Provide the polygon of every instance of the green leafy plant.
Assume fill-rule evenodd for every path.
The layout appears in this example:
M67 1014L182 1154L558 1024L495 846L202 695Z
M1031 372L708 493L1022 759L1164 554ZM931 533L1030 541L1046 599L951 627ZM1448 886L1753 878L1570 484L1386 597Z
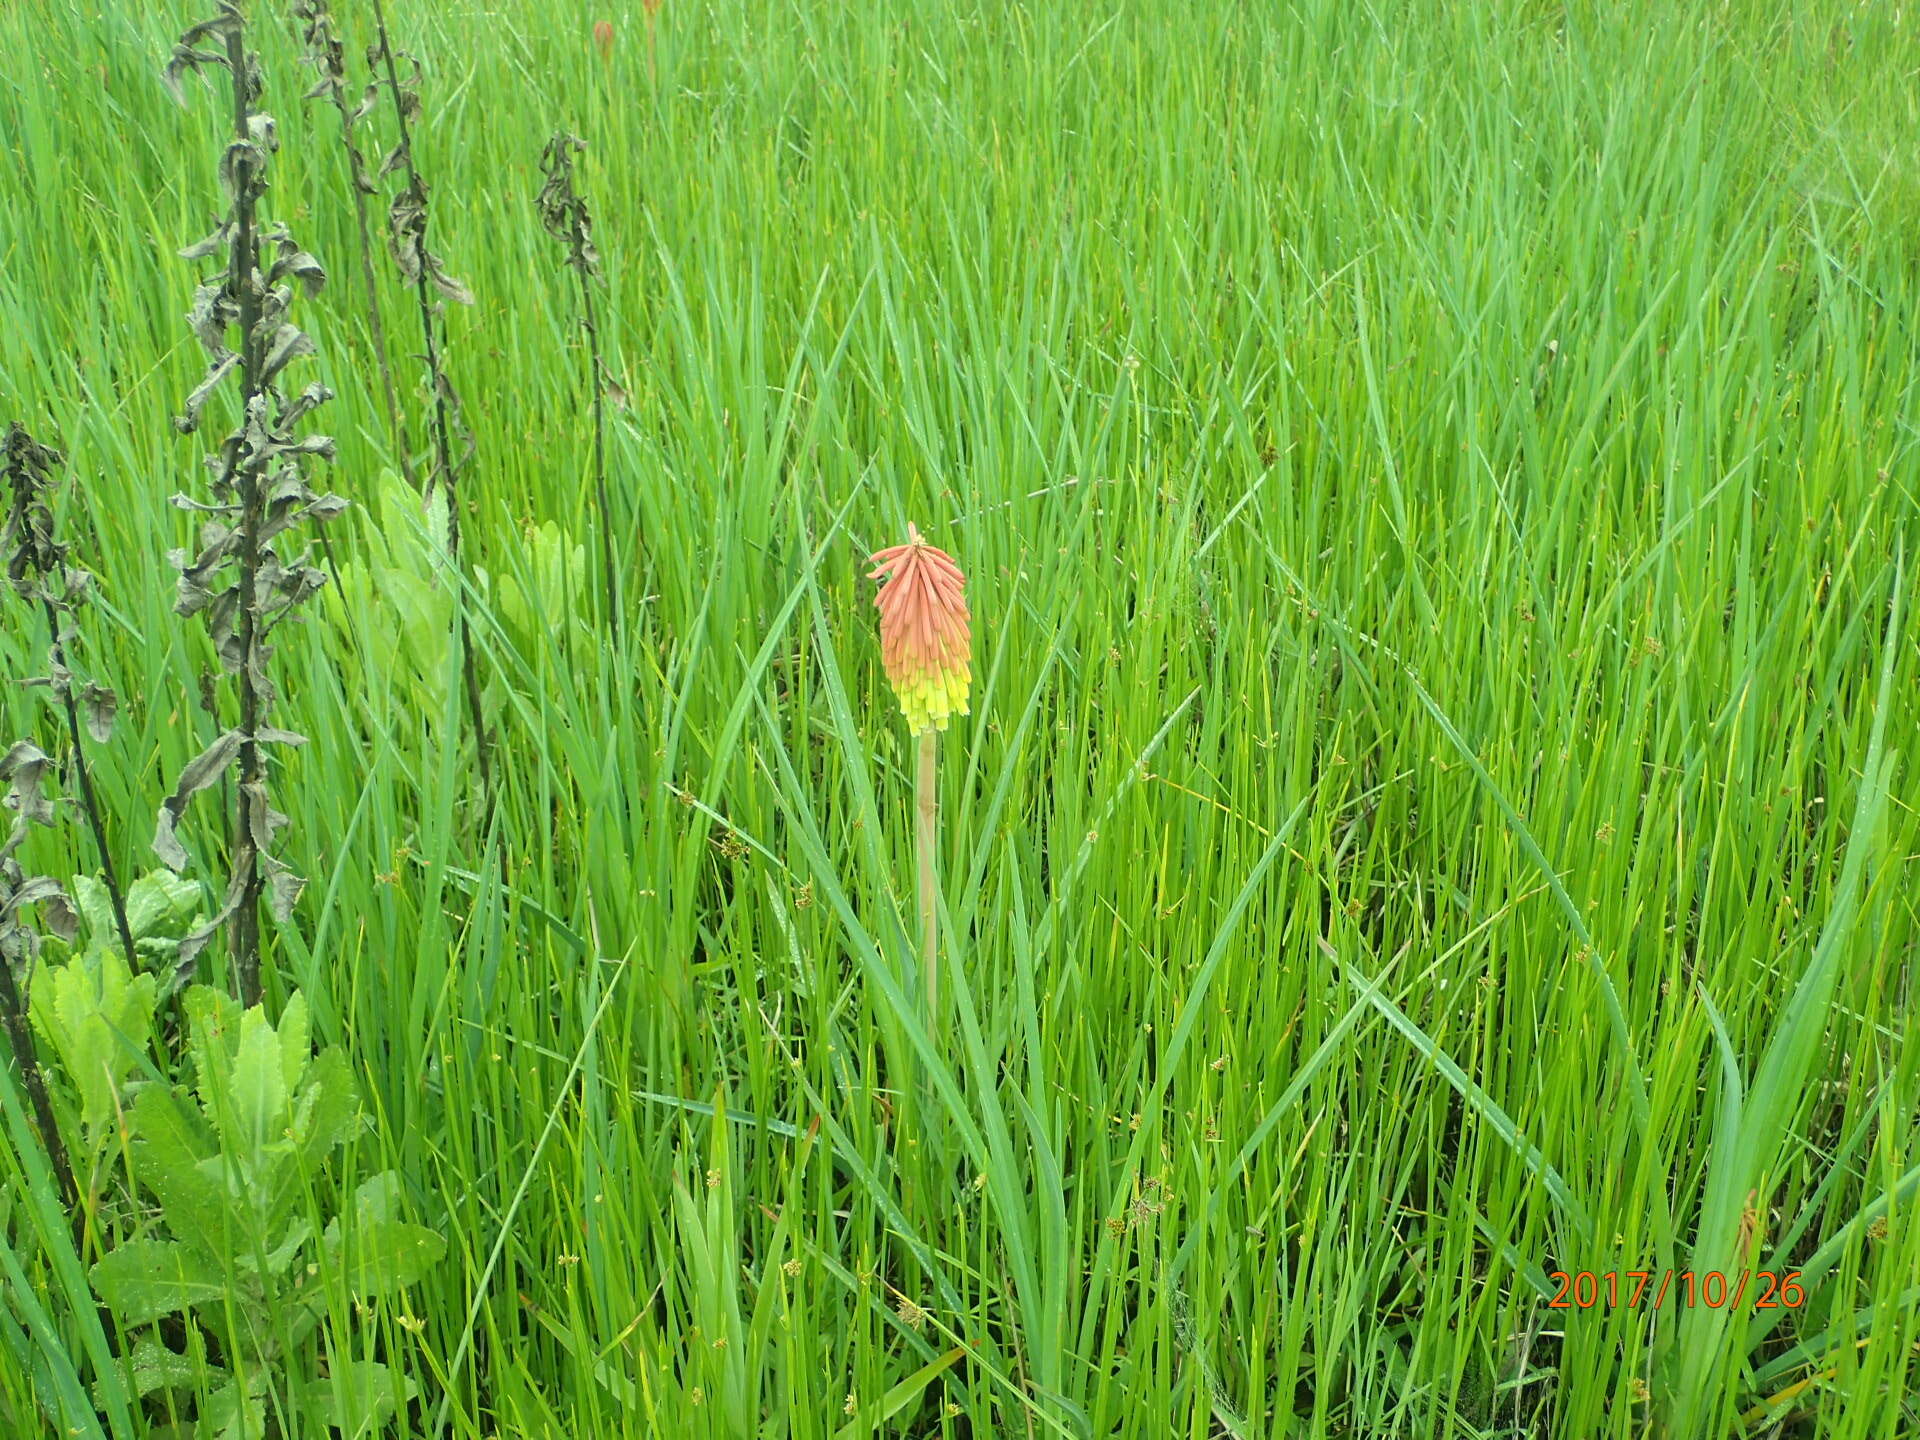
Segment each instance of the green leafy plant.
M79 1127L89 1148L98 1152L119 1109L120 1090L150 1046L157 999L154 975L134 975L116 949L102 947L62 965L45 967L31 995L30 1016L77 1097Z
M65 942L58 936L46 940L48 958L31 993L29 1009L33 1026L48 1047L74 1099L70 1105L55 1104L70 1111L64 1128L84 1154L99 1158L111 1134L111 1124L121 1107L121 1090L150 1048L159 996L157 974L168 968L202 908L200 886L159 869L138 878L126 891L125 922L135 953L148 962L142 973L133 972L118 941L119 922L107 887L94 876L75 876L67 893L76 923Z
M392 643L370 652L367 660L423 708L444 663L446 635L453 616L456 581L445 546L446 504L443 492L425 502L392 471L383 472L371 500L359 508L363 562L342 562L334 594L345 622L377 620ZM524 578L475 569L474 585L520 653L530 655L543 642L586 628L579 612L589 580L585 545L573 539L553 520L525 527L521 552Z
M418 1391L413 1381L385 1362L334 1360L317 1376L318 1332L333 1300L367 1301L409 1286L441 1258L445 1243L435 1231L401 1220L399 1175L388 1170L361 1182L335 1214L322 1208L331 1188L319 1181L329 1158L368 1128L350 1068L338 1048L312 1054L305 997L293 995L276 1028L259 1005L245 1011L216 988L196 986L185 995L191 1085L141 1085L127 1114L131 1174L160 1207L157 1221L109 1251L90 1271L95 1291L134 1337L131 1352L136 1393L167 1398L176 1416L197 1396L193 1422L155 1433L210 1435L235 1440L266 1434L268 1393L278 1378L298 1409L352 1435L364 1435Z

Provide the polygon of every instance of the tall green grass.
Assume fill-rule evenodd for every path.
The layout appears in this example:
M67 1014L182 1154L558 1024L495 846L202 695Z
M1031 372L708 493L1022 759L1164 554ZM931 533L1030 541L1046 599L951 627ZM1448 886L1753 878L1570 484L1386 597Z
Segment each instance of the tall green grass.
M330 1344L404 1366L423 1394L389 1429L405 1437L702 1436L1892 1437L1919 1433L1920 1037L1914 1030L1916 432L1919 195L1912 17L1892 7L1515 3L661 5L650 67L641 5L462 0L390 7L397 43L422 57L435 245L479 301L445 314L446 359L475 432L463 597L496 741L493 807L479 793L455 646L405 641L392 587L346 585L278 639L283 723L311 738L276 781L307 895L273 941L269 999L302 989L319 1043L346 1047L379 1122L351 1176L397 1167L412 1213L449 1236L447 1263L404 1295L335 1316ZM174 107L155 77L190 8L25 0L0 11L0 406L71 456L64 523L101 583L84 658L126 697L116 743L92 756L123 871L142 870L163 780L213 736L194 699L205 644L168 613L194 447L167 426L201 364L181 325L214 192L219 106ZM932 1032L916 997L908 748L880 670L860 561L912 520L968 568L978 682L943 766L944 1015ZM0 1086L0 1433L41 1434L43 1395L114 1440L143 1434L15 1087ZM394 455L360 289L341 282L304 307L338 440L336 557L436 577L421 519L375 502ZM342 280L358 267L355 215L331 109L306 110L291 12L252 0L282 142L271 204ZM601 536L576 298L535 209L542 146L573 131L602 261L612 535ZM1790 1312L1548 1308L1549 1271L1802 1268L1808 1303ZM94 864L77 830L30 842L41 873ZM31 675L32 628L9 612L0 672ZM48 722L36 694L5 687L5 735ZM600 615L602 539L621 568L618 636ZM396 334L394 367L419 436L418 362ZM362 6L339 4L350 49L371 39Z

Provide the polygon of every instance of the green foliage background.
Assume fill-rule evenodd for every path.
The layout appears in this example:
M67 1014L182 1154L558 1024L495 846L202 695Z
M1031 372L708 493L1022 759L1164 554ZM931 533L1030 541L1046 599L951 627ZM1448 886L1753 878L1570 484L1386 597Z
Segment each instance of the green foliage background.
M396 38L423 59L433 244L478 300L447 315L449 365L477 437L466 528L501 803L482 807L451 646L438 651L426 521L395 502L334 113L308 111L288 14L252 4L283 146L269 203L334 275L303 311L341 450L331 485L361 507L331 538L359 578L279 636L280 722L312 742L276 762L286 857L313 882L275 945L270 997L302 990L316 1043L343 1048L376 1124L357 1174L392 1169L447 1259L353 1323L420 1387L381 1433L428 1435L1898 1436L1919 1431L1915 947L1916 567L1914 17L1892 6L1482 3L693 5L596 3L395 3ZM164 780L216 733L195 700L205 641L173 616L165 551L190 535L166 496L199 485L200 446L168 426L202 363L184 323L226 109L200 81L178 109L156 80L187 8L20 0L0 12L0 408L70 454L63 520L101 586L82 654L124 697L118 737L93 755L126 875L142 870ZM973 713L943 747L949 1015L929 1029L913 1001L907 747L880 670L861 560L915 522L967 566L978 640ZM622 641L604 641L575 292L533 210L539 151L555 128L577 131L603 260ZM34 1433L26 1297L56 1331L45 1373L97 1380L90 1302L26 1187L16 1128L0 1158L13 1344L0 1347L0 1430ZM1811 1268L1804 1309L1547 1309L1551 1270ZM381 256L393 356L422 440L413 314ZM33 868L64 876L92 863L81 832L32 839ZM32 628L7 621L0 673L35 674ZM279 1397L284 1434L328 1435L326 1414ZM224 833L204 801L182 834L205 857ZM7 735L50 720L6 686Z

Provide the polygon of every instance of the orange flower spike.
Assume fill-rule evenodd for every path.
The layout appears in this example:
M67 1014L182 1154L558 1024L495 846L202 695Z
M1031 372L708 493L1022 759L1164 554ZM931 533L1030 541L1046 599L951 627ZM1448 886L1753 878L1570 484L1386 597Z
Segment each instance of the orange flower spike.
M968 714L971 651L970 617L964 598L964 574L950 556L925 541L910 523L908 543L881 550L868 559L876 567L868 577L884 581L874 600L879 613L884 666L912 733L945 729L951 714Z

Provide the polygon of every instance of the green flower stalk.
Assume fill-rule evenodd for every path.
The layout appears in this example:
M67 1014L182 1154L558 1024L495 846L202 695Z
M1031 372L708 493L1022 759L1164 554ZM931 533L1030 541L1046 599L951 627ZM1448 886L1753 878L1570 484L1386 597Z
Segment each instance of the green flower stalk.
M874 553L869 578L883 581L874 601L880 615L883 664L917 745L916 806L916 845L924 979L930 1015L937 1003L937 741L952 714L968 714L971 655L970 617L964 598L965 576L951 556L926 542L910 523L908 543Z

